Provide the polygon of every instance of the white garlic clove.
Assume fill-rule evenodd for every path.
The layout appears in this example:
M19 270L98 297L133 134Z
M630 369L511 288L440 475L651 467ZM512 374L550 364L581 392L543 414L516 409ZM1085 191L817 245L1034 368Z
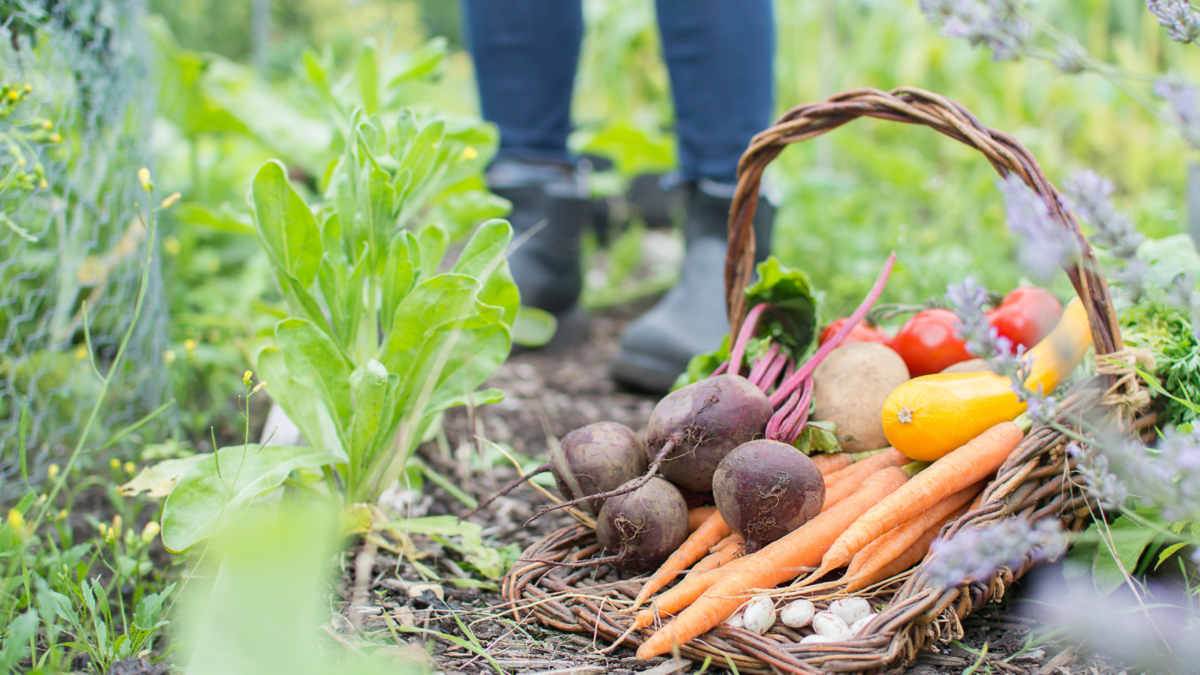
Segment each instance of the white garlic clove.
M820 643L835 642L838 640L819 634L814 634L803 637L799 644L811 644Z
M816 613L812 621L812 627L816 633L830 638L834 640L845 640L851 637L848 624L839 616L829 611L822 611Z
M878 615L875 613L871 613L866 616L859 619L850 625L850 631L853 636L857 636L861 634L870 622L873 619Z
M744 619L743 614L740 610L727 619L723 624L725 627L744 628Z
M816 612L815 607L811 601L804 599L799 599L790 603L783 608L780 613L780 620L785 625L794 628L800 628L809 624L812 620Z
M742 611L743 621L745 629L758 634L765 634L775 622L776 617L774 604L771 598L766 596L759 596L750 601Z
M829 606L829 611L837 615L841 618L849 625L871 613L871 608L869 604L865 599L857 597L851 597L832 602Z

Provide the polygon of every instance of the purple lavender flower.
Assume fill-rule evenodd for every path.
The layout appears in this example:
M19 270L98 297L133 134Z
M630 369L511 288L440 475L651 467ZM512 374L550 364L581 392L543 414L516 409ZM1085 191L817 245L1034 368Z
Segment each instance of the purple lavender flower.
M967 39L972 45L985 44L993 53L993 59L999 61L1017 59L1024 53L1032 35L1032 25L1019 15L1023 5L1022 0L919 0L919 6L929 22L942 27L941 33L946 37Z
M1113 509L1123 504L1129 495L1126 487L1119 477L1110 472L1110 463L1107 456L1092 449L1083 447L1077 443L1071 443L1066 450L1068 455L1078 459L1076 470L1083 479L1090 495L1105 508Z
M1143 503L1158 507L1166 520L1200 520L1200 428L1188 433L1167 432L1156 448L1148 448L1138 442L1126 439L1101 441L1095 445L1094 452L1105 457L1108 463L1098 463L1098 457L1088 470L1098 475L1089 479L1089 488L1103 496L1109 488L1106 484L1109 469L1120 478L1120 482L1127 488L1128 494Z
M1195 148L1200 148L1200 92L1191 82L1176 76L1156 82L1154 89L1155 94L1166 101L1168 108L1168 118L1178 129L1186 141Z
M1025 355L1024 348L1019 346L1014 352L1011 340L998 334L997 328L991 326L984 313L984 308L989 301L986 289L976 284L972 277L967 277L958 285L948 285L946 297L949 307L956 313L960 322L956 330L957 337L965 341L966 350L973 355L986 360L990 369L999 374L1008 378L1014 383L1013 389L1022 400L1028 400L1032 394L1022 384L1029 376L1032 360Z
M1121 263L1121 267L1110 275L1114 279L1120 281L1131 290L1135 300L1144 292L1144 279L1149 267L1136 255L1144 237L1135 228L1131 219L1125 214L1116 210L1111 198L1115 188L1112 182L1090 170L1074 172L1064 183L1067 204L1079 218L1095 227L1097 231L1090 240L1099 247L1107 250Z
M1059 523L1056 519L1043 520L1034 525L1020 518L1006 518L981 528L961 530L949 539L936 539L931 546L932 556L925 567L931 581L944 587L953 587L971 581L985 578L1001 567L1014 568L1031 556L1038 561L1056 557L1065 549L1065 539Z
M1193 42L1200 37L1200 17L1187 0L1147 0L1147 8L1158 20L1159 24L1165 28L1171 40L1183 43Z
M1053 218L1045 201L1022 181L1019 176L1011 173L997 184L1006 199L1006 215L1008 227L1023 241L1018 253L1019 259L1029 272L1043 282L1049 281L1060 265L1078 256L1078 244L1062 225Z

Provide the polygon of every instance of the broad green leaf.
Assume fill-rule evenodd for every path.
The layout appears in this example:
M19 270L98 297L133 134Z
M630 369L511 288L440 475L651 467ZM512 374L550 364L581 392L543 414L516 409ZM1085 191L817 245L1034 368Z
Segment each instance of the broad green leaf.
M421 129L401 162L400 169L409 169L415 177L422 178L428 175L433 164L436 160L440 150L445 131L445 122L439 119L431 122Z
M324 313L316 301L301 282L293 276L285 273L279 276L283 292L295 314L301 314L314 324L331 339L335 338L335 334Z
M460 403L486 381L503 363L511 350L511 337L507 327L498 321L487 325L457 330L450 325L443 325L434 338L427 341L418 360L422 365L416 376L418 382L436 378L437 386L433 391L424 413L428 416ZM416 404L415 399L409 399L408 404ZM477 404L483 403L475 398ZM440 372L434 372L440 366Z
M414 534L426 535L451 536L478 536L482 528L477 524L466 521L460 521L453 516L429 516L420 518L412 518L403 520L389 521L375 524L372 529L399 531L409 535Z
M303 468L314 469L334 461L332 456L315 448L290 446L260 446L252 444L222 448L216 453L207 455L186 472L164 503L162 519L162 537L165 548L174 552L184 551L235 520L247 509L254 498L281 485L292 471Z
M353 152L354 144L348 144L347 149L333 170L326 195L327 202L334 204L338 219L338 226L343 244L342 248L347 260L353 257L357 258L354 243L354 234L358 218L356 185L358 168Z
M418 235L419 249L421 257L420 280L429 280L438 274L438 268L449 244L448 234L442 225L434 223L421 230Z
M499 307L503 310L504 322L511 326L516 318L519 301L519 292L512 278L508 265L506 254L512 238L512 228L505 220L491 220L483 223L465 246L452 272L474 277L480 281L483 287L477 299L486 304Z
M378 56L374 40L366 39L362 43L357 64L357 80L365 111L369 114L376 114L379 110L379 77Z
M30 609L18 616L7 625L8 630L0 654L0 672L6 673L16 668L29 654L29 648L32 638L36 632L38 623L38 611Z
M361 449L365 448L370 440L375 434L379 424L388 384L388 372L382 364L370 358L364 365L354 371L351 377L351 389L354 394L355 405L350 424L350 454L353 459Z
M346 457L346 453L331 412L315 391L294 380L288 369L282 352L277 346L267 346L260 351L256 360L256 369L263 381L267 382L266 390L272 400L280 404L289 419L296 424L311 447L323 450L343 461ZM268 435L274 430L266 429Z
M330 338L311 323L301 319L288 319L277 323L275 330L275 337L291 375L299 383L320 394L329 409L335 412L340 427L350 419L350 390L349 385L350 367Z
M1155 567L1156 571L1160 565L1173 555L1188 545L1188 542L1178 542L1167 547L1160 552Z
M319 56L310 49L306 49L302 56L302 62L305 74L320 96L328 102L334 103L335 101L331 90L326 66L321 61Z
M772 336L795 358L799 358L810 345L815 334L817 302L807 277L804 273L783 265L773 256L757 266L758 280L745 290L748 309L762 302L769 302L779 311L764 313L757 335L761 337Z
M385 266L382 287L382 300L381 325L389 330L392 326L397 307L411 290L418 270L414 269L419 265L419 245L416 238L411 232L403 231L393 237L388 250L388 257Z
M359 200L358 209L361 218L358 223L363 229L355 234L357 241L365 243L370 247L371 256L370 261L374 276L379 274L384 263L388 245L395 221L393 208L396 198L395 190L390 183L391 176L372 162L368 161L363 166L359 181L358 196Z
M331 256L333 263L344 265L349 264L341 228L341 218L335 209L324 219L321 230L323 248L325 256Z
M203 455L194 455L180 459L171 459L160 462L152 466L146 466L131 480L116 489L119 494L126 497L131 497L145 492L147 497L154 498L160 498L168 495L181 477L193 464L202 459Z
M312 284L322 253L321 236L315 219L308 206L293 189L287 179L286 170L280 162L273 160L263 165L254 179L252 191L257 229L272 260L278 268L298 279L305 288Z
M453 192L439 199L436 203L437 208L441 210L446 218L466 227L495 218L504 218L512 209L512 203L508 200L483 190L467 190L459 192Z
M512 342L525 347L538 347L543 346L552 340L557 330L557 321L553 314L533 307L520 306L512 326Z
M180 223L207 227L219 231L240 234L254 233L255 229L252 223L244 214L236 213L225 204L216 209L209 205L196 202L184 202L176 205L172 210L173 218Z
M445 324L463 325L479 315L479 304L474 298L480 287L475 279L462 275L444 274L433 277L419 284L405 297L396 310L383 364L389 372L398 374L407 382L410 376L409 372L415 363L420 363L416 358L423 343L432 338L435 330Z
M1095 532L1101 539L1097 547L1092 567L1093 581L1097 591L1102 596L1110 593L1125 583L1125 578L1121 571L1122 566L1128 573L1133 574L1143 551L1159 532L1157 528L1139 525L1125 516L1121 516L1111 521L1108 528L1111 533L1111 545L1118 557L1114 558L1109 546L1102 539L1106 536L1103 529L1094 524L1088 529L1096 528ZM1121 567L1116 563L1119 557Z
M730 355L730 336L726 334L720 347L712 352L698 354L689 361L687 368L677 379L672 386L672 391L682 387L707 378L719 368L721 364L728 360Z
M419 132L413 113L409 108L400 109L397 119L396 127L397 133L397 144L394 150L395 155L401 157L405 156L411 147Z
M403 83L427 77L435 73L441 65L447 53L447 40L443 37L437 37L428 41L412 53L400 53L393 60L390 79L387 84L388 88L393 88Z
M358 318L357 313L351 318L348 314L348 309L341 300L345 297L348 282L346 265L334 263L332 256L327 253L322 257L317 276L318 285L329 311L333 332L333 337L342 350L347 350L352 346L347 337L348 333L347 325L352 319L356 324Z

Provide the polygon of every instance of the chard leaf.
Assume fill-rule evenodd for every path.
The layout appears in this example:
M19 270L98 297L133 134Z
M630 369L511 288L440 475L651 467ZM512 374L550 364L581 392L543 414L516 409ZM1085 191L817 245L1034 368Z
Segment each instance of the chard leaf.
M756 335L761 338L769 336L778 341L783 349L797 359L801 357L811 344L815 334L817 302L807 276L802 272L783 265L773 256L757 266L758 280L746 289L747 306L751 307L764 302L771 303L778 311L765 313Z
M323 401L336 415L340 428L350 419L350 367L330 338L309 322L301 319L288 319L277 323L275 330L275 338L283 354L288 371L297 382L320 394Z

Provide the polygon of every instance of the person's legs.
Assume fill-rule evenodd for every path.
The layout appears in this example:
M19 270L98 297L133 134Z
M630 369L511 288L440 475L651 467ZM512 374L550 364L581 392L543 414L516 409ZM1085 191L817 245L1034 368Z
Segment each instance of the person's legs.
M514 204L509 219L517 236L509 257L510 268L521 294L521 304L552 312L559 320L558 345L579 341L584 334L583 314L575 307L583 285L580 264L580 238L588 210L587 189L579 182L566 146L570 128L570 105L583 31L581 0L462 0L466 40L474 60L483 118L500 127L500 149L486 176L490 190Z
M771 120L773 101L773 61L775 40L771 0L656 0L664 57L669 70L674 102L680 171L685 180L693 181L705 178L722 183L735 183L737 162L754 135L768 126Z
M474 60L482 115L501 129L500 158L539 159L568 162L566 143L570 128L570 105L583 31L581 0L463 0L464 22L467 43Z
M612 374L623 384L664 393L694 355L716 349L729 326L725 310L724 273L728 213L736 180L737 162L755 134L769 125L772 111L774 33L771 0L657 0L658 20L675 103L676 129L682 178L688 182L687 216L684 229L687 250L678 285L646 314L631 323L621 338L621 351L612 364ZM756 257L762 261L769 251L774 207L761 199L755 216Z

